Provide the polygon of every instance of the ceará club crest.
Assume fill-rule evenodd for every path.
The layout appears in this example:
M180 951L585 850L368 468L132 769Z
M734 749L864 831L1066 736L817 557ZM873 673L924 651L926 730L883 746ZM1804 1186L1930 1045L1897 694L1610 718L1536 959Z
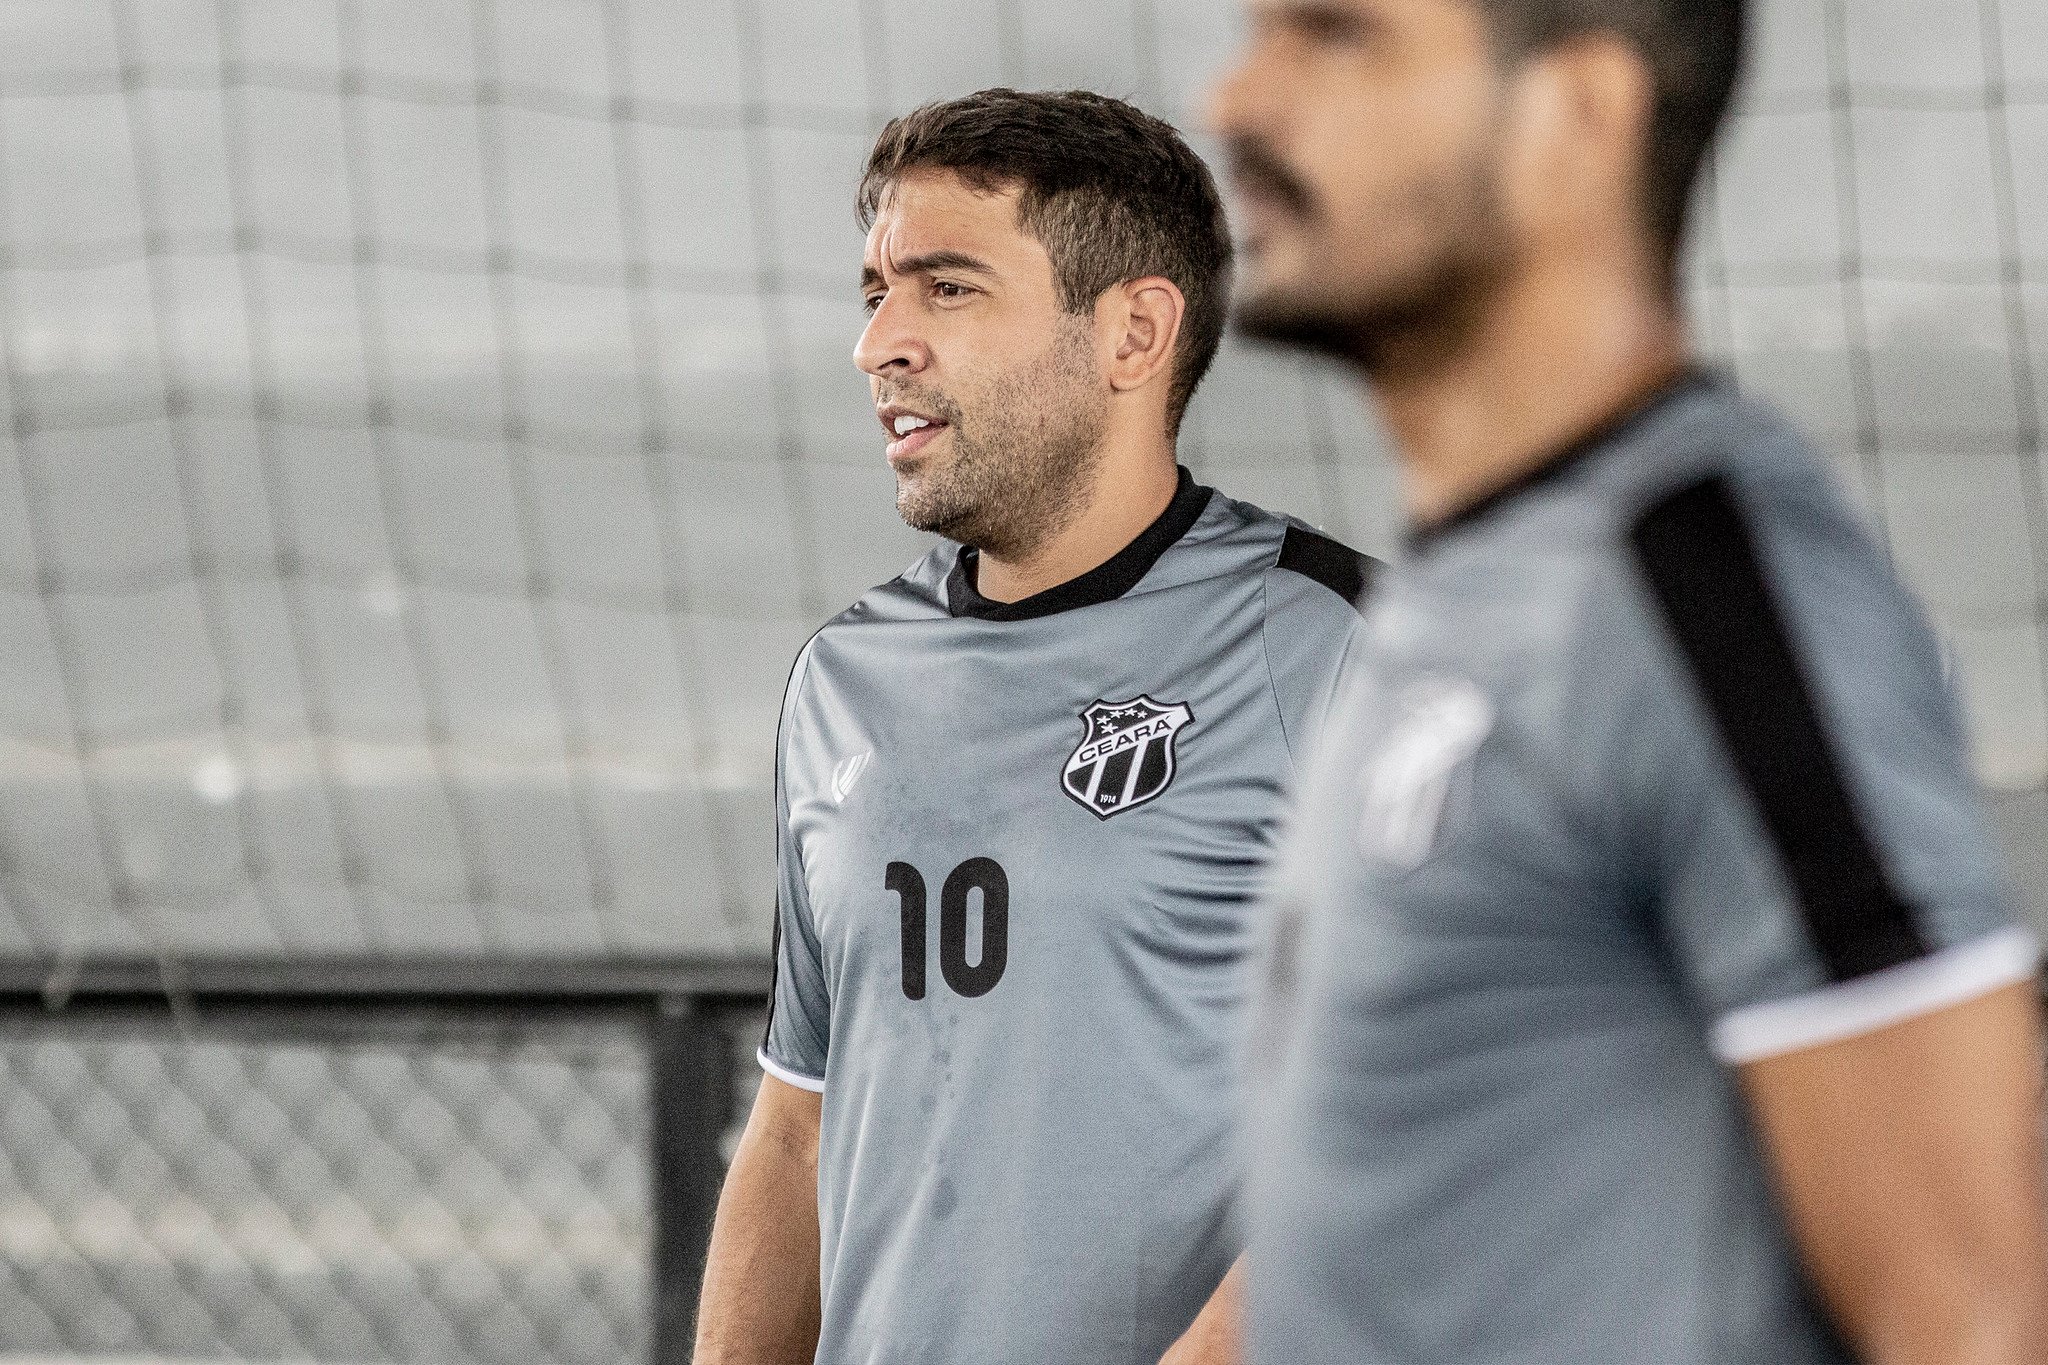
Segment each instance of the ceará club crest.
M1161 703L1143 695L1124 702L1095 701L1079 713L1085 731L1081 742L1067 760L1062 775L1062 789L1074 800L1103 820L1153 800L1166 791L1176 774L1176 741L1180 732L1194 720L1190 708L1182 703Z

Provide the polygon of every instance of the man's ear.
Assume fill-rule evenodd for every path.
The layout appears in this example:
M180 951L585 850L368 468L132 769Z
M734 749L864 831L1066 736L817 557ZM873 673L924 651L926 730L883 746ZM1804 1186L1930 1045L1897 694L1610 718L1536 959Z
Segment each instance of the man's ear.
M1097 303L1098 335L1103 336L1109 356L1105 369L1112 390L1120 392L1134 391L1170 374L1186 304L1180 289L1165 277L1149 276L1127 281L1106 290Z
M1623 40L1610 34L1594 33L1567 40L1528 64L1516 90L1518 137L1509 145L1509 192L1525 197L1523 222L1545 222L1551 230L1576 236L1586 230L1589 221L1611 224L1624 206L1632 211L1619 221L1630 221L1642 197L1654 108L1654 81L1643 56ZM1572 187L1575 192L1560 195L1560 187Z

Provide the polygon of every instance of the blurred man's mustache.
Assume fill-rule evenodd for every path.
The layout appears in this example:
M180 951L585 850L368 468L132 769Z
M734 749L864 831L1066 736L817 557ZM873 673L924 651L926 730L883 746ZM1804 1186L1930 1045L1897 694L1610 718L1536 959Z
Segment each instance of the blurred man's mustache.
M1309 216L1315 208L1314 196L1306 185L1263 140L1251 135L1237 135L1227 139L1226 156L1231 179L1240 189L1274 201L1300 216Z

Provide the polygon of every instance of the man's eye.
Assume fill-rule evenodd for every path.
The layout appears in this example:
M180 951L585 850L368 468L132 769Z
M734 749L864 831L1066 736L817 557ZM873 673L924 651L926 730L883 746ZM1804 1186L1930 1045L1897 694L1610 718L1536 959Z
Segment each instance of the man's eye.
M862 303L864 313L872 314L878 309L883 297L879 294L872 294L864 297Z
M951 282L940 281L934 284L933 289L935 294L941 298L951 299L964 298L971 292L967 287Z
M1336 4L1308 3L1283 11L1280 23L1297 38L1313 46L1336 47L1357 45L1371 36L1372 23L1368 17L1347 7Z

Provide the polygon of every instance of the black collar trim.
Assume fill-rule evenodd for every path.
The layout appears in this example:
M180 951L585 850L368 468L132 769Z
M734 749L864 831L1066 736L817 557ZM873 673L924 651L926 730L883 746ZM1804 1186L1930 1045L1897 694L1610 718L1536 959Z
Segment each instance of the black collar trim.
M1607 420L1542 462L1445 517L1429 523L1410 523L1403 534L1410 554L1424 554L1451 534L1486 517L1520 497L1559 478L1694 391L1719 387L1719 377L1707 368L1690 367L1638 403Z
M1033 619L1120 598L1135 587L1162 555L1185 535L1207 507L1213 490L1197 484L1186 467L1179 467L1177 493L1157 519L1111 559L1080 576L1016 602L1002 603L983 597L976 586L978 552L971 547L962 547L946 583L947 606L951 616L997 621Z

